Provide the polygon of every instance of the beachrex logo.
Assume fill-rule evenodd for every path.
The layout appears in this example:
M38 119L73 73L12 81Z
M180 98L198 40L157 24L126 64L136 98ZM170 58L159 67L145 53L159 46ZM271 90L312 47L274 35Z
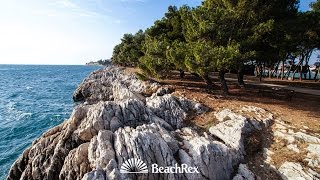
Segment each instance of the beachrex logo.
M146 164L141 160L136 158L133 158L129 159L123 163L120 169L120 173L148 173L148 169Z
M165 167L159 166L156 164L152 164L151 167L151 173L199 173L198 167L190 167L186 164L181 164L181 166L178 166L177 162L175 165L176 166L171 166ZM120 169L120 173L149 173L147 165L141 160L137 158L131 158L123 163Z

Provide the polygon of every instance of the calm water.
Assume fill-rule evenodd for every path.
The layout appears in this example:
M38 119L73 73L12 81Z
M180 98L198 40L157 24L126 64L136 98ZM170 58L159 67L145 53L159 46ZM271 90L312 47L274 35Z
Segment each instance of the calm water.
M50 128L61 123L71 114L73 106L72 96L73 92L82 80L93 71L102 67L90 66L49 66L27 65L0 65L0 180L5 179L10 167L15 160L23 151L26 147L30 146L33 140L38 137L44 132Z

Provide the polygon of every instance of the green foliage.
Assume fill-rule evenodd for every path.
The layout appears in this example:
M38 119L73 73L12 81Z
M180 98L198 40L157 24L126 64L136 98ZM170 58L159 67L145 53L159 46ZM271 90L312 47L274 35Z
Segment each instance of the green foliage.
M134 66L138 65L139 61L139 58L144 55L142 48L144 41L145 36L143 31L139 30L135 35L129 34L124 34L123 38L121 39L121 43L115 46L113 51L112 62L115 64L119 64L125 66Z
M157 77L163 77L171 70L181 70L199 74L208 82L208 74L213 71L218 71L222 72L221 77L223 78L223 72L228 69L236 69L243 66L246 62L254 62L271 66L280 60L284 60L293 54L301 54L302 49L309 53L311 49L319 48L320 24L319 0L311 5L313 11L303 12L298 12L299 0L204 0L201 6L194 8L183 6L179 8L173 6L169 6L167 11L162 19L155 21L153 25L144 32L140 31L134 35L130 34L125 34L122 39L120 44L115 46L112 59L114 63L132 66L138 65L145 73Z
M152 76L161 77L165 75L167 71L174 69L179 66L184 64L177 61L184 61L179 59L183 56L182 51L175 53L174 50L180 50L182 43L178 43L184 41L184 37L182 31L182 24L181 17L178 10L175 6L169 6L168 11L162 19L155 22L153 26L146 30L146 34L145 43L143 48L144 56L140 58L140 62L139 67L144 71Z
M143 47L145 55L140 58L140 62L139 67L145 72L150 75L158 77L161 77L161 75L170 69L170 65L169 67L170 62L166 59L165 54L167 48L168 48L169 44L168 40L164 38L165 39L157 39L156 37L152 37L148 35L147 34L145 41L145 46Z
M317 1L310 4L310 8L311 7L313 11L320 11L320 0L317 0Z

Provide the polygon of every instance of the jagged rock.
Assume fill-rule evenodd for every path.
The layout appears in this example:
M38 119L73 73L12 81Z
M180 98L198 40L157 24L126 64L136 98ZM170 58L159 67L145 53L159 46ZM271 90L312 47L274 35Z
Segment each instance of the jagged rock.
M131 174L120 173L121 165L127 160L133 158L139 158L147 164L150 172L153 162L160 166L175 166L179 167L183 164L198 168L199 173L163 174L158 173L140 174L137 179L231 179L235 169L243 159L245 154L244 147L244 138L250 135L251 131L260 130L267 125L263 119L248 118L235 113L228 115L230 119L210 128L210 133L199 133L195 128L185 127L185 122L189 117L206 112L208 108L200 104L181 97L177 97L171 94L169 90L160 89L150 97L144 98L143 93L149 89L155 89L159 86L154 83L142 82L133 75L126 75L121 68L112 67L96 71L83 81L74 94L74 100L79 101L86 101L77 105L69 119L45 133L32 144L13 165L8 176L8 180L22 179L26 180L77 179L89 180L98 179L104 180L111 179L135 179L135 175Z
M75 91L73 95L73 98L75 102L81 101L85 101L89 104L93 104L102 101L107 101L114 100L114 98L118 98L120 100L126 98L136 98L143 99L142 93L149 89L157 89L158 84L154 83L140 81L137 77L132 74L128 75L124 73L124 70L125 69L111 66L106 68L95 71L89 75L89 77L85 79Z
M97 170L94 170L85 174L82 179L83 180L106 180L106 172L101 169L98 168Z
M244 139L246 138L245 134L249 135L252 131L261 130L266 127L270 125L269 120L261 119L249 119L239 114L237 114L228 109L225 110L223 110L216 114L216 117L222 121L224 122L222 122L210 128L209 127L209 132L213 135L218 138L226 144L231 147L238 151L242 155L246 154L245 153L244 144Z
M233 170L233 165L239 163L239 156L224 144L209 137L209 138L197 135L198 133L189 128L184 128L175 132L173 137L167 130L156 124L137 126L135 129L128 127L118 129L113 135L114 137L114 143L111 143L111 131L100 131L98 137L95 137L91 142L89 147L93 153L101 155L90 158L90 163L91 167L98 166L105 171L105 165L112 160L115 151L119 165L128 159L135 158L143 159L144 162L149 165L149 172L151 170L150 165L155 163L159 166L167 167L168 166L175 166L176 163L182 164L183 163L187 164L192 167L198 167L200 174L191 174L187 173L181 174L154 174L150 173L141 177L141 179L198 179L230 179L231 173ZM130 175L126 174L120 174L122 179L130 178ZM118 166L113 166L115 168L108 171L119 171ZM100 150L90 147L97 147L97 144L99 144ZM85 178L90 179L90 172ZM103 160L97 163L96 159ZM89 158L90 156L90 150L89 151Z
M146 105L159 117L163 119L174 128L179 128L183 127L183 122L185 118L186 120L187 114L187 112L195 112L196 114L200 114L205 112L208 111L208 108L198 103L193 102L184 98L178 98L170 94L166 94L162 96L157 96L157 92L150 97L146 99Z
M97 167L104 169L106 168L110 161L110 160L115 159L115 153L113 147L113 133L107 130L103 130L98 132L100 133L92 139L89 146L89 150L88 156L90 163L91 168L93 169Z
M127 99L116 103L111 101L101 102L93 105L85 106L87 113L83 120L80 124L78 129L74 132L78 134L81 139L87 141L91 140L94 136L98 134L99 130L109 130L116 131L119 127L128 126L136 126L140 124L147 123L151 122L153 114L150 110L145 107L144 103L138 100L134 99Z
M145 97L140 94L139 93L135 91L131 91L126 85L121 82L117 81L113 82L113 87L112 91L113 93L113 97L115 101L120 101L126 99L139 99L140 101L145 102Z
M186 112L191 111L195 112L197 114L201 114L206 112L210 109L209 108L201 104L190 100L183 97L178 97L178 101L180 102L180 105Z
M185 119L187 115L186 111L179 105L181 104L178 100L178 99L171 95L157 96L153 95L152 97L146 99L147 103L145 104L159 117L163 119L168 123L174 127L176 128L180 128L182 127L183 119Z
M176 162L173 154L176 152L172 151L177 149L171 146L176 144L173 139L166 130L159 126L155 124L150 125L145 125L139 126L135 129L129 127L121 128L115 132L115 140L114 144L118 162L119 164L123 164L127 160L133 158L138 158L140 159L150 167L154 162L160 166L173 166ZM144 179L160 179L162 175L164 179L168 179L177 178L180 176L177 174L154 174L150 173L146 174ZM130 175L126 174L121 174L123 179L130 177ZM167 142L170 142L171 148ZM161 138L165 136L167 138Z
M320 144L309 144L307 148L308 153L307 156L306 161L308 162L308 166L313 167L319 167L320 165Z
M246 118L240 115L233 115L235 116L230 116L234 118L233 119L225 121L214 126L209 129L209 132L216 137L217 137L221 140L226 144L231 147L238 150L242 153L244 153L244 141L243 134L244 134L249 132L249 127L250 127Z
M300 180L298 179L305 180L313 180L314 176L309 172L305 172L303 168L300 164L291 162L286 162L280 166L279 171L280 173L282 178L286 180Z
M195 132L188 128L185 128L178 132L183 140L183 144L181 149L179 151L179 158L181 163L191 164L189 166L195 166L199 167L200 174L185 174L186 178L190 180L195 179L230 179L231 177L230 172L234 171L233 166L239 163L240 159L240 154L235 153L233 149L220 142L213 139L200 136Z
M246 164L240 164L238 170L237 175L232 179L235 180L255 180L255 176L249 169Z
M61 179L70 180L74 179L81 180L84 175L85 174L92 169L89 166L88 153L88 149L89 143L85 143L83 144L82 144L77 148L70 151L68 155L65 159L63 166L61 170L59 178Z
M297 138L308 143L319 143L320 145L320 138L306 134L302 132L298 132L292 135L296 136L294 137Z

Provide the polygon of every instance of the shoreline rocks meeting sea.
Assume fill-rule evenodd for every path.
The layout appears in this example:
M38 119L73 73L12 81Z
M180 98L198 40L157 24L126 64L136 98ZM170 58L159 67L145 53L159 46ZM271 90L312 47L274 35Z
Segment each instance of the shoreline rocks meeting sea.
M320 165L320 141L319 137L308 135L303 132L290 132L290 126L284 124L271 113L259 107L249 106L242 107L240 112L235 112L227 108L214 112L218 122L207 129L201 129L188 123L191 117L203 114L213 110L199 102L175 95L170 87L151 81L142 81L133 73L126 72L124 68L111 66L95 71L81 83L74 93L73 98L77 103L70 117L61 124L50 129L32 143L15 162L12 166L6 180L43 180L66 179L70 180L151 179L186 179L190 180L201 179L232 179L236 180L247 179L259 179L259 174L254 174L248 167L246 160L252 146L259 146L258 142L252 140L255 135L264 133L266 129L275 125L278 130L275 136L291 141L290 148L296 150L294 142L298 139L303 139L310 143L308 147L310 162L309 167L303 167L295 162L286 162L279 168L270 165L269 169L283 179L293 179L297 176L301 179L316 179L320 177L315 168ZM140 159L147 167L148 173L123 173L121 166L131 159ZM152 164L157 164L158 167L179 167L184 164L197 170L193 173L184 172L178 173L152 173ZM271 157L272 152L265 149L264 154L266 161ZM129 166L128 170L138 170Z

